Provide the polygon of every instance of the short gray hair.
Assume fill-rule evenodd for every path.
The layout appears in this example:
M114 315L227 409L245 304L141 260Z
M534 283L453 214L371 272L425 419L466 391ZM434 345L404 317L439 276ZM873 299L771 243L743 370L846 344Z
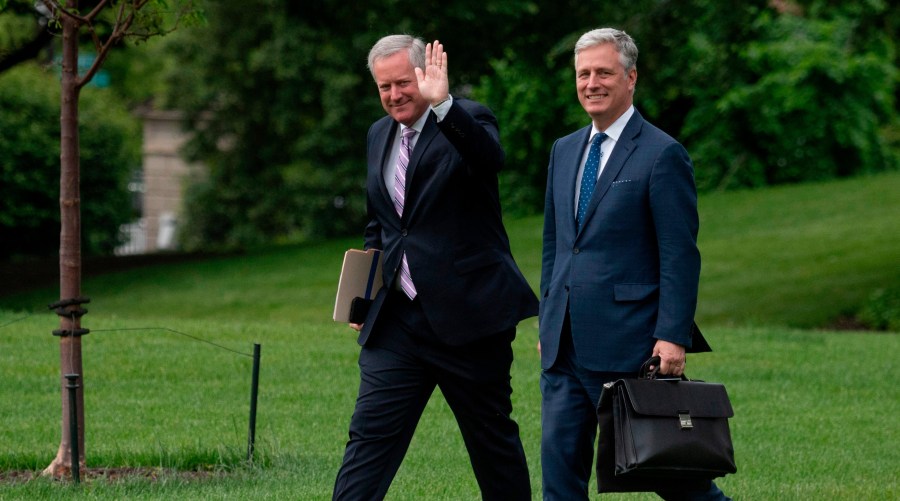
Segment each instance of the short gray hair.
M404 34L386 36L377 41L369 51L367 66L374 78L373 65L379 60L393 55L402 50L408 50L409 58L411 64L424 70L425 66L425 42L419 38Z
M576 62L579 53L584 50L595 46L607 43L614 43L621 63L627 72L636 66L638 55L638 50L634 41L628 34L623 31L611 28L599 28L583 34L575 44L574 53Z

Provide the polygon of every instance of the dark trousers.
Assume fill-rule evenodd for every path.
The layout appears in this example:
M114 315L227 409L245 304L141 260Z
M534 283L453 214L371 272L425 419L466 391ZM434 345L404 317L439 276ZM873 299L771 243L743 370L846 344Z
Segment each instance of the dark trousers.
M637 374L591 371L583 368L578 362L571 336L571 329L567 313L561 336L557 360L551 368L542 372L540 383L542 398L542 435L541 452L544 501L573 501L589 499L588 485L592 470L598 426L596 410L603 384L625 377L632 377ZM694 492L656 492L660 497L667 500L720 501L730 499L711 481L709 490Z
M510 372L513 357L511 343L515 335L515 328L458 348L437 342L417 300L411 302L400 292L391 292L379 315L375 329L360 353L359 362L361 376L359 392L349 431L350 437L335 484L333 499L378 500L384 497L405 455L420 417L435 387L439 387L458 423L484 500L530 500L530 482L518 426L512 419Z

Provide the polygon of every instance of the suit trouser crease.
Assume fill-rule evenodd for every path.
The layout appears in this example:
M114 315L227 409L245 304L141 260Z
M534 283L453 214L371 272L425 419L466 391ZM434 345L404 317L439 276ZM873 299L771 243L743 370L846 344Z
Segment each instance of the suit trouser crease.
M406 453L418 422L435 387L439 387L457 421L484 499L530 499L530 482L517 424L511 418L511 387L509 373L512 360L511 342L514 335L514 329L462 347L453 347L437 342L416 301L411 301L392 292L369 341L360 352L359 364L361 373L359 394L350 427L350 437L335 485L334 499L380 499L384 497Z
M560 337L560 345L556 361L552 367L542 372L540 382L542 398L542 431L541 452L544 501L572 501L589 499L588 487L593 465L598 426L596 410L603 384L625 377L635 377L637 374L589 371L579 365L571 334L571 326L567 311ZM719 501L728 499L712 481L709 490L696 492L657 492L659 496L667 501L684 500L698 501L702 500Z

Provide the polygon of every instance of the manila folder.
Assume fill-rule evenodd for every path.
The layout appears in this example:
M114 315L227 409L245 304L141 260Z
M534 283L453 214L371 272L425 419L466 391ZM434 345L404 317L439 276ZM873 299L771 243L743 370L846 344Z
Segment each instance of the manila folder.
M364 250L350 249L345 252L338 287L332 320L342 322L349 322L351 306L355 298L360 298L371 301L382 286L383 282L382 275L382 251L375 249Z

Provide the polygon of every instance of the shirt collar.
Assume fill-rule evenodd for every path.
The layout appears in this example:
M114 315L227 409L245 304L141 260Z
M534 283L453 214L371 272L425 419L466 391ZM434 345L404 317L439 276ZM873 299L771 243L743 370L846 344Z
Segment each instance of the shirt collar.
M634 113L635 110L633 105L632 105L604 131L614 142L617 142L628 122ZM589 139L589 143L593 139L594 135L600 132L593 124Z
M421 133L424 128L425 123L431 110L430 109L425 112L422 115L410 128L413 128L417 133ZM398 133L402 133L402 131L407 127L401 123L398 129Z

